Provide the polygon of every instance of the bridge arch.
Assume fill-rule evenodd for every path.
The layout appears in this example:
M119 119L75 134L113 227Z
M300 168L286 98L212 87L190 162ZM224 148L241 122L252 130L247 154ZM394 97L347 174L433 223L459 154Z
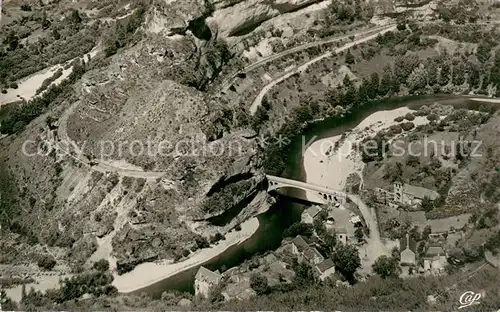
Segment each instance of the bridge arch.
M289 188L301 190L307 192L307 194L314 194L315 199L309 199L309 201L316 203L323 204L332 202L337 203L343 203L347 195L343 192L326 188L308 183L272 176L267 176L268 184L268 192L274 191L283 188Z

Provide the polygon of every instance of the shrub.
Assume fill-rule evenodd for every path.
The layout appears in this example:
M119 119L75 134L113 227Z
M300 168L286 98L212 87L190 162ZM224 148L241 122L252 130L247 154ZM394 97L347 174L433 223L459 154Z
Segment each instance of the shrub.
M214 244L221 240L224 240L225 237L220 233L218 231L216 234L210 237L210 243L213 244Z
M13 82L10 84L10 88L15 89L19 88L18 87L18 84L15 82Z
M415 116L411 113L407 113L404 118L409 121L413 121L415 118Z
M381 277L385 279L385 278L390 277L396 277L399 275L400 269L397 259L387 257L387 256L383 255L378 258L372 266L373 271Z
M294 237L298 235L306 236L307 237L311 237L314 231L314 225L310 224L298 222L293 224L290 227L284 231L283 235L286 237Z
M352 54L349 49L348 49L345 56L345 62L348 64L353 64L355 63L355 59L353 55Z
M402 122L405 118L404 116L399 116L395 118L394 121L398 122Z
M103 272L105 272L109 270L109 262L107 260L103 259L101 259L93 264L93 268L98 271Z
M430 121L434 121L439 120L439 116L437 114L433 113L432 113L428 115L427 116L426 118Z
M416 125L412 122L406 122L401 124L401 128L405 131L408 131L414 128L415 126Z
M197 235L195 239L195 242L198 249L206 248L210 246L208 241L204 236L198 235Z
M361 266L361 262L357 248L354 246L343 246L342 244L336 248L333 254L333 261L335 265L339 272L341 272L344 277L351 282L354 280L354 274L359 267Z
M30 5L28 4L22 4L21 6L21 10L24 11L32 11L32 9Z
M258 294L256 295L263 295L268 294L270 290L267 279L266 277L260 274L252 274L250 278L250 285L253 290Z
M49 255L42 255L39 259L37 264L38 264L39 267L45 270L49 270L53 269L56 264L56 261L53 256Z

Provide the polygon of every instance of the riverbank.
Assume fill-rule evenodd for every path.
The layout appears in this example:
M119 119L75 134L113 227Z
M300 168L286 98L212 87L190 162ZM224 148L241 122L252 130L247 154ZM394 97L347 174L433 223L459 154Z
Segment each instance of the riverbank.
M241 231L233 231L228 233L225 238L216 245L212 247L199 250L195 255L184 261L172 264L166 263L144 263L139 265L132 271L119 276L115 274L113 284L121 293L130 293L138 291L146 287L161 281L179 273L193 268L199 266L220 254L231 247L242 243L252 236L256 232L259 227L259 220L255 217L241 223Z
M415 111L406 106L398 108L378 111L367 116L351 129L346 129L346 131L332 136L325 137L313 142L305 151L303 157L303 167L305 174L304 178L306 182L338 190L344 190L348 176L353 173L357 173L362 181L364 165L360 151L356 149L357 144L362 142L365 138L374 136L378 132L399 123L394 119ZM383 255L389 256L392 248L396 246L396 242L386 240L382 241L375 211L366 205L359 196L350 194L349 198L358 206L370 231L370 235L364 245L360 248L361 264L360 272L371 274L372 266L376 259ZM416 126L429 123L427 117L417 117L412 121Z
M66 66L76 60L78 58L75 58L64 63L55 65L49 68L44 69L17 82L18 86L16 89L9 88L7 94L3 94L0 100L0 107L3 105L22 100L28 101L35 97L43 94L44 92L37 94L36 92L42 85L45 80L53 76L57 70L62 70L62 75L52 82L47 88L53 85L58 85L70 75L73 68ZM80 61L88 62L98 54L101 51L96 47L89 53L79 58Z
M38 276L33 277L36 281L33 283L25 284L26 292L29 292L31 288L35 289L37 291L44 293L48 290L53 289L59 288L59 281L66 278L70 278L72 275L63 275L65 274L60 275L56 273L49 273ZM22 292L23 286L19 285L11 288L4 289L7 296L11 298L14 302L20 302L22 298Z
M341 134L316 140L305 150L303 157L303 163L306 182L334 189L341 190L345 188L347 177L352 173L358 173L361 178L364 165L361 158L361 154L355 150L355 146L364 139L375 134L380 131L398 123L394 119L398 117L414 111L407 107L400 107L395 109L378 111L368 116L361 121L351 130L346 131L345 134ZM430 122L424 117L417 117L412 121L416 126ZM334 149L336 143L338 147Z

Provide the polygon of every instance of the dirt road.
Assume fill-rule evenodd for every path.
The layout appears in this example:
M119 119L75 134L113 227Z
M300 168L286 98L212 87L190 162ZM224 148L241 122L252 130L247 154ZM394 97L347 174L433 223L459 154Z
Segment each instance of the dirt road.
M372 274L372 265L376 260L379 257L383 255L390 256L392 252L384 244L381 240L378 223L374 209L367 206L358 195L348 194L348 198L354 203L358 206L368 227L370 232L364 252L362 251L360 252L360 256L362 259L362 266L361 270L365 273Z

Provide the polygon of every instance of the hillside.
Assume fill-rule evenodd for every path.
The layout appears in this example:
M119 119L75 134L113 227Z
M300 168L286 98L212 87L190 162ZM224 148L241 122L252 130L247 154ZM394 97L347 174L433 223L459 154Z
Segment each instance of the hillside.
M467 258L467 265L475 266L487 250L498 250L498 144L496 139L500 122L495 101L476 104L470 97L498 97L500 88L499 30L494 22L500 8L480 1L428 1L402 4L390 1L269 0L165 1L19 1L3 1L0 41L0 244L0 280L13 291L51 275L68 276L72 279L37 289L44 290L58 286L60 290L32 294L18 307L72 308L81 297L88 299L82 304L97 307L107 300L117 307L144 308L119 301L122 295L111 285L114 278L134 270L139 264L180 265L196 258L208 260L215 251L232 248L256 233L240 226L283 204L281 198L267 192L266 175L291 175L300 160L294 142L321 122L342 129L366 113L414 97L418 103L411 116L402 116L389 128L374 132L368 127L359 134L368 141L368 132L377 143L401 139L405 147L425 137L442 143L439 148L450 149L460 137L479 143L479 157L450 155L398 156L389 148L389 157L370 156L360 153L349 160L360 165L361 196L375 212L384 241L402 239L412 228L398 218L404 212L423 211L428 221L468 214L472 216L455 242L446 242L448 254ZM296 287L269 293L255 301L229 302L227 308L270 307L311 308L306 298L317 303L321 294L336 292L328 307L361 308L380 290L387 298L375 305L382 310L397 299L388 295L387 281L366 274L352 289L358 294L371 289L358 306L342 289L327 283L308 284L306 292ZM440 199L414 208L403 205L393 208L374 200L374 188L391 190L396 180L440 193ZM169 300L191 299L194 307L227 307L216 302L221 301L164 291ZM420 280L416 278L397 282L411 289L400 296L411 296ZM449 285L448 277L424 279L435 292L438 284ZM424 303L412 299L400 308L428 308ZM431 294L430 290L414 296L420 300ZM419 243L428 248L431 242L420 237ZM366 219L362 235L370 237ZM427 121L416 127L414 117ZM352 134L350 128L336 144ZM239 262L250 261L250 254ZM394 219L402 226L392 226Z

